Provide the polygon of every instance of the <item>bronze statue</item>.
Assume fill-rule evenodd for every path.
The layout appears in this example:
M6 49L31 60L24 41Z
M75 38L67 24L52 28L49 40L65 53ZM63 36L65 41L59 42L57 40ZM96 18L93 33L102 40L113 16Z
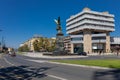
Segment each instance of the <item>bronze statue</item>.
M57 21L56 19L54 20L57 25L56 31L57 30L58 31L62 31L60 19L60 18L59 16Z
M57 25L56 31L57 29L56 40L56 47L54 52L52 53L55 54L64 54L64 33L63 35L61 25L60 18L59 16L57 20L56 19L54 20Z

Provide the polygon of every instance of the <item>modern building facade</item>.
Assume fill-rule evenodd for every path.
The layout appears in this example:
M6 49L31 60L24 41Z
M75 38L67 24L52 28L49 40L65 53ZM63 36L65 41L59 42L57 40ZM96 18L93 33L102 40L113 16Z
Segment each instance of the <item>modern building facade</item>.
M70 35L71 45L71 53L74 53L80 51L84 51L90 53L94 52L95 51L102 50L106 52L110 52L110 32L111 32L115 31L114 16L113 14L109 14L109 12L100 12L92 11L92 10L88 8L84 8L81 12L77 14L72 16L66 20L66 26L67 34Z

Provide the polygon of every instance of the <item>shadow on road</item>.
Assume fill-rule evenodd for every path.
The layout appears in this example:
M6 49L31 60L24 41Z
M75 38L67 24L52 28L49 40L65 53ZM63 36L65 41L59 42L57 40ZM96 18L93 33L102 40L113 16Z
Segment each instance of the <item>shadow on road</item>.
M1 68L0 71L0 80L33 80L33 78L41 78L46 76L48 75L44 75L46 74L43 72L47 70L51 68L49 67L43 67L39 68L35 69L37 68L32 68L28 66L11 66L13 67Z
M101 70L99 72L99 70L94 72L93 80L120 80L120 69L115 69L117 70L103 70L105 71Z

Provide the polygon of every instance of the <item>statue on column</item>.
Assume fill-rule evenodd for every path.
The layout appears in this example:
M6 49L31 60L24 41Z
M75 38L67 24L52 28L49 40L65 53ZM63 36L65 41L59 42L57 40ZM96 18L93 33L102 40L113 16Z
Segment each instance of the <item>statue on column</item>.
M58 17L57 21L56 19L54 20L57 25L56 31L57 29L57 35L61 35L59 34L63 35L61 26L60 17Z
M56 31L57 29L56 40L56 48L54 53L56 54L60 54L64 53L64 35L63 35L61 26L60 17L58 17L57 21L56 19L54 20L57 26Z

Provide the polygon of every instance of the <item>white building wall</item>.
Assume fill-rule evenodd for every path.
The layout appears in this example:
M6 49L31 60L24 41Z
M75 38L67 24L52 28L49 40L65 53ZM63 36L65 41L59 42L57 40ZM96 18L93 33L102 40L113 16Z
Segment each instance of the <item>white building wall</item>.
M120 44L120 37L111 37L111 44Z
M114 15L107 13L106 14L102 12L97 12L89 10L88 11L84 10L86 11L83 10L83 11L73 16L66 20L67 24L66 23L67 29L66 27L67 33L68 34L81 30L86 29L99 29L97 30L101 29L99 30L111 31L115 31L114 26L115 26L114 21Z

